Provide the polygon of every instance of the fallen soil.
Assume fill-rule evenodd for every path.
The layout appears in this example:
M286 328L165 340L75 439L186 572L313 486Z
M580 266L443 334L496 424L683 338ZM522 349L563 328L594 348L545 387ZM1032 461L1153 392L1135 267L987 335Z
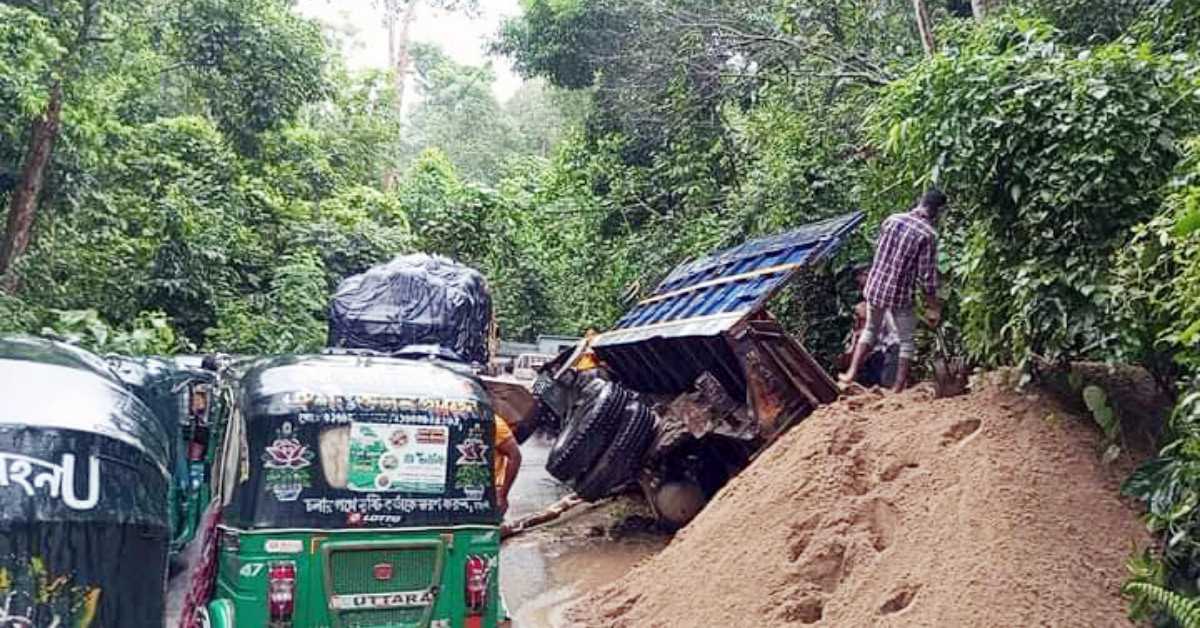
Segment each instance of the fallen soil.
M1129 626L1119 592L1132 546L1150 543L1134 505L1118 497L1119 482L1129 472L1129 460L1102 465L1098 430L1040 394L1019 394L992 384L979 384L975 393L952 399L932 401L926 388L892 398L869 392L822 409L786 435L719 493L712 503L659 554L572 608L573 625L605 627L746 626Z

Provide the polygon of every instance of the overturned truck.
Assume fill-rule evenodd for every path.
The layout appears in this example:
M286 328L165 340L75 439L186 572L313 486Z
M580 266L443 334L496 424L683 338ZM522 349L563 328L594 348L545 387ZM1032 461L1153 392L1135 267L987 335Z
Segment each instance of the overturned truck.
M622 317L611 331L585 339L573 353L562 355L542 370L533 390L540 407L539 423L555 425L560 432L546 464L551 474L572 486L585 500L595 500L637 483L662 522L682 526L732 477L784 431L839 395L835 383L807 352L764 308L802 269L827 261L865 217L856 212L757 240L679 266L647 297Z

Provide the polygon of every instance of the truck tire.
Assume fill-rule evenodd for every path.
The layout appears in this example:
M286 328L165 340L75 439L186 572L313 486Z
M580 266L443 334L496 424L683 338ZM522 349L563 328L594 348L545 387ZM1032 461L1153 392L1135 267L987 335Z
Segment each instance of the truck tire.
M586 501L594 501L603 497L635 478L641 464L642 458L654 435L655 419L653 414L647 406L636 400L630 400L622 413L623 420L612 442L589 471L580 479L575 488L578 495Z
M651 496L655 511L660 518L660 523L671 529L681 528L691 522L703 509L707 501L704 492L698 484L687 480L670 482L658 487Z
M619 386L602 380L594 380L586 385L572 406L563 424L562 429L549 455L546 468L551 475L563 482L570 482L589 470L608 446L616 429L627 395Z

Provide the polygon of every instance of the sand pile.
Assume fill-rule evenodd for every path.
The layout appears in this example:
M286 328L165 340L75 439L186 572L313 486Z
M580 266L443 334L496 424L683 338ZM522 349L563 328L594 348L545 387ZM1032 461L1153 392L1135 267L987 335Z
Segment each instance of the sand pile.
M1044 399L987 387L965 397L931 402L923 389L895 399L866 394L821 410L783 438L729 485L668 547L617 582L599 591L574 610L576 625L628 627L723 626L1111 626L1128 625L1119 593L1132 543L1148 543L1134 506L1118 498L1118 485L1130 467L1099 462L1097 430Z

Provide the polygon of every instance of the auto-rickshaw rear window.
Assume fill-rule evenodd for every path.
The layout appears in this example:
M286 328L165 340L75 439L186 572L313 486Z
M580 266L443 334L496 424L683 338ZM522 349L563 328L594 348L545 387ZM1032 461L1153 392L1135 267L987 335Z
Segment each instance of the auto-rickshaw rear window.
M290 402L256 403L256 408L286 409L286 413L245 416L245 479L236 485L227 520L236 525L257 528L285 527L301 528L382 527L495 523L493 473L494 419L491 407L477 399L385 398L376 394L357 399L290 394Z

